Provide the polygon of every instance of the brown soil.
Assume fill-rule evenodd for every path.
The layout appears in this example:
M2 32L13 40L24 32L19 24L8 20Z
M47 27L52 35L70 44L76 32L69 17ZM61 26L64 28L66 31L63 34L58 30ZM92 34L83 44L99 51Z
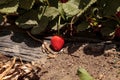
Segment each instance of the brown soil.
M67 45L63 50L64 53L54 54L56 55L50 55L48 59L48 57L45 57L41 58L39 62L37 62L37 64L33 62L32 64L35 66L40 67L40 71L39 69L36 75L40 78L37 78L37 80L80 80L77 74L77 70L80 66L81 67L87 70L95 79L96 80L119 80L120 78L120 53L117 51L115 49L113 44L107 45L103 50L103 46L101 45L97 45L96 43L92 44L88 44L72 43L68 43L70 44L65 44ZM0 55L0 62L5 62L10 60L9 58L4 56ZM31 78L33 79L27 79L30 80L36 80L36 78Z
M63 48L63 51L58 54L53 55L49 55L49 58L45 56L41 57L39 61L33 62L32 63L33 67L35 66L34 70L33 68L32 70L31 67L29 71L35 71L31 73L35 74L36 75L32 78L27 80L79 80L79 78L77 74L77 70L80 66L81 67L87 70L95 79L96 80L120 80L120 52L116 50L120 50L119 49L115 44L111 44L93 43L81 43L78 42L74 43L66 43L65 48ZM3 72L4 68L1 70L4 64L2 64L12 60L10 58L2 55L0 55L0 74ZM12 40L15 42L19 45L23 43L19 42ZM29 40L22 39L22 41L28 41ZM15 38L16 39L20 38L20 34L19 37ZM26 79L17 79L20 80L24 80ZM29 49L30 51L33 47ZM10 79L13 80L17 80L15 79ZM11 52L8 54L12 54ZM19 66L23 66L23 63L22 65ZM25 43L28 44L27 42ZM12 46L14 45L9 45ZM14 68L17 69L19 68ZM12 37L11 39L13 39ZM43 55L42 53L41 55ZM25 62L24 64L26 64ZM20 70L22 70L21 68ZM15 71L17 71L16 69ZM9 78L8 80L10 80Z
M41 77L41 80L79 80L79 77L77 75L77 69L80 67L85 68L95 79L96 80L119 80L120 78L120 53L117 52L112 49L106 50L107 51L103 54L97 53L100 51L95 50L95 46L94 45L94 50L91 50L89 49L89 53L91 54L86 53L85 50L88 50L88 49L88 45L86 46L83 43L82 45L77 43L78 44L74 44L70 46L70 51L68 48L67 51L69 52L65 53L59 54L53 59L49 59L44 62L46 63L43 63L42 67L43 73L45 70L46 74L45 72ZM87 49L84 49L86 48L87 48ZM91 53L92 52L94 53Z

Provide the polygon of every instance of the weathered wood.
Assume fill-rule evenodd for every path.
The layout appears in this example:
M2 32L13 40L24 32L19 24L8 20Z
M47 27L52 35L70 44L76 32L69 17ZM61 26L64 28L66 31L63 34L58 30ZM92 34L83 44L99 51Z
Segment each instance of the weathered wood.
M41 43L33 40L32 38L25 33L15 32L13 32L9 30L4 30L0 31L0 53L1 53L7 56L11 56L11 57L15 56L19 58L19 56L22 60L29 61L34 61L38 60L42 57L46 55L46 54L42 52L41 45Z

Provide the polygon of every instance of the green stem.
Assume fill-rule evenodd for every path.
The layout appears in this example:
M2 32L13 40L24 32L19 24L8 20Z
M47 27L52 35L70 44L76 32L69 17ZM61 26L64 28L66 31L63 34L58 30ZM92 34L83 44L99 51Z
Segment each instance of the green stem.
M61 16L59 16L57 28L58 33L56 34L60 35L60 26Z
M42 12L39 17L39 19L40 21L43 16L46 10L47 6L44 6Z
M47 5L50 6L50 4L48 0L46 0Z

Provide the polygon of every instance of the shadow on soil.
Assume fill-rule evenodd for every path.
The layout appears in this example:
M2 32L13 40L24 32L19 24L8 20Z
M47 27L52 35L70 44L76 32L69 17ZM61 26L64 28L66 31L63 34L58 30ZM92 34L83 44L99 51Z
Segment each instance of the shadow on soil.
M104 54L105 46L103 45L91 44L89 44L85 46L83 50L85 54L90 55L99 56L103 54Z
M85 45L84 43L69 43L71 44L66 44L66 46L64 46L69 48L67 48L68 54L72 55L70 54L72 54L78 50L79 50L79 48L83 46L84 44L85 46L83 48L83 52L88 55L100 56L101 55L104 53L104 46L103 45L91 44L93 43Z
M80 46L84 45L81 43L68 43L64 46L69 48L67 48L68 54L72 54L80 48Z
M104 44L100 42L96 43L85 43L75 42L77 43L73 43L67 44L68 45L65 47L69 47L67 49L69 54L72 54L78 50L79 50L80 47L82 47L83 52L87 55L100 56L106 53L106 51L109 52L107 51L114 50L119 51L120 50L120 46L119 45L114 43L114 42ZM84 46L83 47L83 45L84 45Z

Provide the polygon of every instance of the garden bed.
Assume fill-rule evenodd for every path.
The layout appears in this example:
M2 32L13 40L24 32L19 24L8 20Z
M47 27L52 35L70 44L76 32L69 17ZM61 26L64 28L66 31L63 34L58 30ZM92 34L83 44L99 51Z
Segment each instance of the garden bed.
M9 29L5 30L7 31L1 31L0 47L1 47L0 52L1 52L0 59L0 73L3 74L8 67L4 67L6 66L10 66L10 64L14 65L8 70L6 75L2 77L4 78L2 79L8 80L12 80L16 78L18 80L26 80L24 79L28 78L28 80L79 80L79 78L77 74L77 70L80 66L81 67L87 70L95 79L96 80L119 80L120 78L120 57L119 46L115 45L117 44L107 42L105 43L99 42L99 41L94 43L87 40L84 43L83 39L80 43L80 41L71 41L67 42L62 50L57 54L52 54L44 53L42 52L41 43L39 42L34 41L32 38L25 33L21 33L17 32L19 34L14 33L14 36L12 31ZM12 61L13 57L17 57L17 60ZM12 75L12 78L9 78L10 75ZM49 44L49 40L45 40L48 42ZM5 34L8 33L10 34ZM29 72L24 72L27 71Z

